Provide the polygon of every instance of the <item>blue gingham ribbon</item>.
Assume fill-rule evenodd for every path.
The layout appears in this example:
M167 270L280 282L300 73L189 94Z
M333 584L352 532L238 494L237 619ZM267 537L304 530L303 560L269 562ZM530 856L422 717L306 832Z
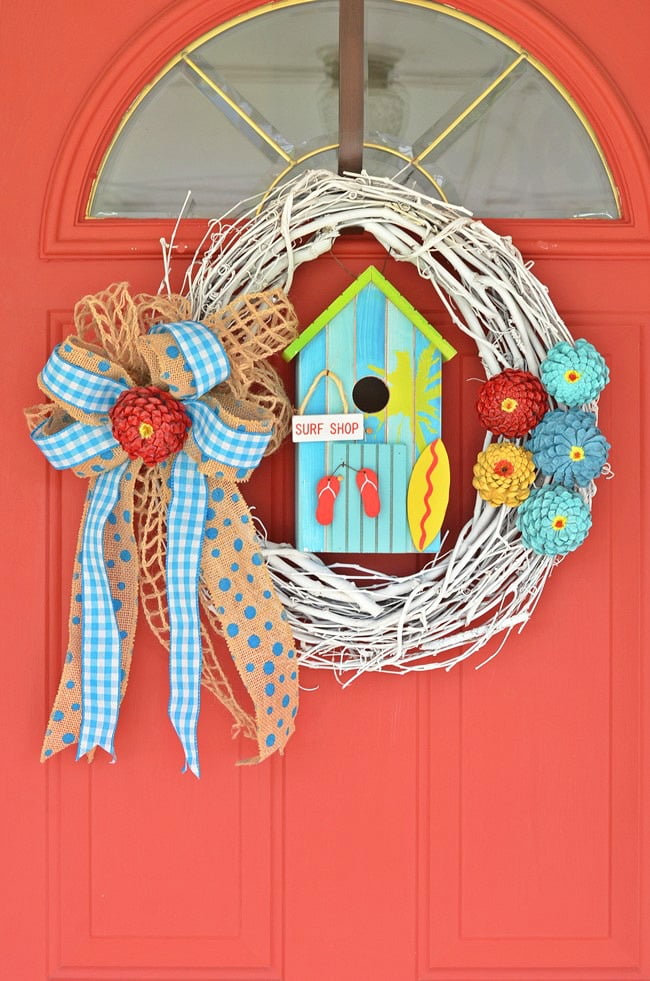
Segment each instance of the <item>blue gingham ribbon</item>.
M114 584L104 556L104 535L120 493L122 479L133 479L133 465L111 431L109 411L131 382L120 367L72 336L56 347L41 373L40 385L57 405L57 412L32 432L32 439L56 469L72 468L75 473L92 478L82 537L81 582L81 649L82 708L77 758L100 746L114 756L114 736L120 706L122 639L115 613ZM233 428L223 419L217 402L204 403L201 398L229 375L229 362L220 341L201 323L188 321L154 326L138 343L151 371L151 383L175 391L167 368L181 360L188 395L179 397L192 421L191 433L197 458L181 449L171 460L171 498L167 518L166 580L170 629L170 718L184 749L187 768L199 775L196 729L199 711L202 658L198 587L208 494L205 465L212 462L247 471L258 465L271 437L271 431L256 432L244 423Z
M218 460L230 466L240 469L249 470L258 465L269 442L269 434L248 432L245 439L242 433L227 426L220 417L218 408L214 409L200 402L189 402L184 404L192 421L192 433L201 452L208 458Z
M103 551L103 537L105 526L119 496L121 480L128 466L124 464L104 474L94 483L82 536L82 698L83 712L77 759L99 746L114 756L114 733L118 718L121 662L121 643Z
M175 456L171 479L172 497L168 514L166 574L170 627L170 689L169 716L184 748L187 767L198 776L199 770L196 730L199 712L202 657L198 592L198 585L207 500L207 480L188 456L182 451Z
M73 469L96 456L116 450L118 445L110 429L90 426L82 423L72 423L58 432L50 434L46 432L47 420L33 431L32 438L55 469Z
M115 381L112 377L89 370L78 364L72 363L64 357L67 348L74 350L71 343L67 341L55 348L43 369L41 376L42 383L48 391L52 393L53 398L89 413L107 413L119 396L128 387L126 382ZM110 362L103 362L110 366Z
M225 352L220 342L203 324L191 321L184 321L179 323L154 325L149 331L149 335L168 335L170 339L178 345L180 354L194 377L194 385L199 393L205 393L227 378L230 372L230 366Z

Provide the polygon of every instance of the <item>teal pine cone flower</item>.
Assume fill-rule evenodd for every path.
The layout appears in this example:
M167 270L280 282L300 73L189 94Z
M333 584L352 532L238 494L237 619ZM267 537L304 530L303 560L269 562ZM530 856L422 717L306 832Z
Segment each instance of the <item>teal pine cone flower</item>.
M540 377L548 393L559 402L571 407L586 404L597 398L609 380L609 369L604 359L592 344L584 339L577 339L574 345L567 342L560 342L553 346L540 366Z
M527 499L517 509L516 524L521 534L524 545L538 554L554 556L567 554L581 545L587 536L592 523L590 510L579 494L560 485L551 484L540 488L534 488Z
M594 414L576 409L563 410L557 409L547 413L533 431L526 445L531 452L536 466L543 474L568 487L587 485L600 474L607 459L610 445L597 427Z

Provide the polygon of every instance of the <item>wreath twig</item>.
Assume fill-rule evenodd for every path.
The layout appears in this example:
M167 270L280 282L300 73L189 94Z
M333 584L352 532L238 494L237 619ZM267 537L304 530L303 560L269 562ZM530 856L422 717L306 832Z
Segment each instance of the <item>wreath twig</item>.
M550 300L547 288L537 280L509 238L498 235L460 207L441 202L389 180L366 175L341 177L313 170L274 190L259 208L253 207L235 227L227 218L213 221L186 274L185 285L195 319L200 320L231 303L239 293L278 288L289 290L297 267L328 252L344 228L359 227L372 234L395 260L411 263L434 288L456 326L473 339L488 379L508 367L536 374L550 347L573 339ZM325 565L317 556L266 541L263 549L279 596L285 606L304 666L344 673L346 684L367 670L401 673L451 667L480 651L491 639L523 627L532 614L557 557L538 554L526 547L516 526L514 508L494 507L477 495L474 513L451 549L437 555L421 572L401 578L346 564ZM589 508L595 489L593 481L580 492Z

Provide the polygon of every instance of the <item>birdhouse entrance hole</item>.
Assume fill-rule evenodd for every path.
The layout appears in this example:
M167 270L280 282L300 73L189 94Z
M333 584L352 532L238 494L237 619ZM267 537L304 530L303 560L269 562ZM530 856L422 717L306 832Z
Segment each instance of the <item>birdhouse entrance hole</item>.
M368 414L379 412L385 408L389 400L389 390L386 384L381 378L373 376L366 376L357 381L353 389L352 396L355 406L361 411Z

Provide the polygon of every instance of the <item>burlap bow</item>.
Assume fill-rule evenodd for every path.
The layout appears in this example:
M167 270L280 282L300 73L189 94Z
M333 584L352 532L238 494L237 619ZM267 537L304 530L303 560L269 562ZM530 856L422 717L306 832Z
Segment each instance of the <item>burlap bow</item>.
M284 747L293 730L298 704L298 669L292 637L257 544L251 517L237 484L248 479L269 446L275 425L268 407L275 394L283 427L284 405L268 382L271 375L254 361L259 393L251 394L253 379L243 380L241 357L247 343L267 357L295 333L296 319L285 297L277 293L244 297L205 324L192 321L154 322L164 306L183 310L181 299L131 298L123 284L80 302L75 313L77 332L55 347L39 378L39 386L52 400L31 436L53 466L90 479L73 575L69 641L62 677L45 738L42 759L76 742L78 758L99 746L114 756L114 732L129 673L140 592L148 619L170 651L170 718L183 747L187 767L199 776L196 734L201 676L230 708L240 728L257 739L259 760ZM226 640L241 679L253 700L254 718L240 709L218 664L200 616L200 600ZM89 320L95 337L88 339ZM231 377L231 361L239 377Z

